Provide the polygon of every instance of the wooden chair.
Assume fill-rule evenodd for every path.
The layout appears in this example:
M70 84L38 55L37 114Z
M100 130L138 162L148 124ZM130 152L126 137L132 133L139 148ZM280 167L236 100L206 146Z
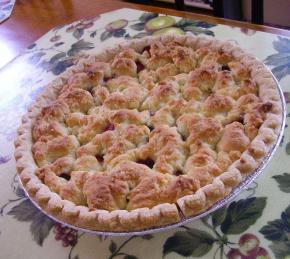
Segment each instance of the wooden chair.
M264 1L262 0L252 0L252 23L260 24L264 24Z
M230 0L213 0L213 5L214 15L220 17L240 20L242 17L242 7L241 2L242 0L237 1L237 0L234 1ZM262 0L252 0L251 3L251 22L257 24L263 24L264 22L264 1ZM226 8L229 12L232 12L232 15L225 13Z
M242 18L242 9L241 2L242 0L237 1L237 0L234 1L230 0L213 0L213 9L214 15L219 17L226 18L241 20ZM252 15L251 19L252 23L259 24L263 24L264 22L264 1L262 0L252 0L251 4L252 10ZM177 10L185 10L185 7L184 0L175 0L175 6ZM227 11L231 12L231 16L227 14Z
M184 10L185 9L184 0L175 0L175 6L177 10Z

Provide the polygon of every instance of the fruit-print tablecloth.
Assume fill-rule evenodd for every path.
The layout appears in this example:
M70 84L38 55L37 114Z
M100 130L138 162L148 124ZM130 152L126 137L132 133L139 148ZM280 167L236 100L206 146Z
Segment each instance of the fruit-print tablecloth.
M61 74L80 54L98 51L115 43L152 34L158 34L167 32L205 34L224 40L234 40L242 47L262 60L272 69L283 89L288 106L290 102L290 39L266 33L174 17L163 19L161 15L129 9L121 9L116 11L54 28L26 49L24 53L0 71L1 86L0 91L0 188L0 258L18 258L41 259L52 258L89 259L110 258L133 259L180 258L188 256L192 257L215 258L290 258L290 132L287 127L281 144L266 170L254 183L226 207L203 219L172 230L151 235L126 237L102 237L81 233L63 226L52 221L34 207L18 185L13 154L13 140L22 115L38 93L57 75ZM156 27L154 32L149 28L152 24ZM160 30L159 26L170 26Z
M1 23L10 17L11 14L14 7L15 1L17 0L0 0L0 23Z

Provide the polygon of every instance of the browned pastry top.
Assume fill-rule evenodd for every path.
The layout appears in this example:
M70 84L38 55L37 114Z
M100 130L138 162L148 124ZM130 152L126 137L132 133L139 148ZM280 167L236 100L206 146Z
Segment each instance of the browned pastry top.
M167 37L157 40L140 41L105 53L105 57L99 56L91 56L81 61L62 76L56 86L51 86L50 97L43 106L43 98L38 100L39 105L32 108L33 118L30 125L30 148L36 166L30 178L24 172L22 179L24 184L35 200L64 220L89 228L111 230L110 223L99 222L92 226L80 217L81 213L88 216L91 212L99 213L96 220L117 210L119 229L132 229L156 226L158 217L169 218L165 223L180 219L179 209L186 216L201 212L230 192L232 188L240 182L244 176L255 169L276 138L281 119L281 109L275 84L266 69L257 61L234 46L204 38L186 36L184 37ZM136 220L128 219L137 213L140 220L147 213L149 222L136 226ZM126 218L124 222L135 222L126 226L121 222L121 218ZM158 216L150 211L160 207ZM46 186L45 191L40 191L42 185ZM16 146L23 146L22 140Z

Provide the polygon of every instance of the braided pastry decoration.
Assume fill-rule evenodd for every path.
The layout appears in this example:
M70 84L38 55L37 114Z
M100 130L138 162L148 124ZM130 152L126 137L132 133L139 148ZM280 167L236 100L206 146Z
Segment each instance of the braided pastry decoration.
M132 41L104 51L100 54L85 57L52 82L29 109L24 117L15 142L17 166L22 183L32 199L49 214L63 221L80 227L102 231L133 231L170 224L202 212L224 197L260 164L276 141L281 129L282 109L279 93L271 74L262 63L232 44L205 37L185 36L164 36L156 38L150 37Z

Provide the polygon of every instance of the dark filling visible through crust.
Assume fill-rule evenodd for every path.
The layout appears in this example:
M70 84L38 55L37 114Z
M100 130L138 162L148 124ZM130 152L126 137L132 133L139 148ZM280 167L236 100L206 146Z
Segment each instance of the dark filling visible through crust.
M100 155L97 155L95 156L99 163L103 163L104 159L104 157Z
M109 124L105 127L104 132L109 131L113 131L115 128L113 124Z
M152 159L148 159L144 160L137 160L136 163L143 164L147 166L152 169L155 163Z
M177 176L182 175L184 173L180 170L178 170L174 172L174 175Z
M137 73L138 73L146 68L145 67L140 61L137 61L136 63L137 69Z
M223 71L231 71L230 67L226 64L223 64L221 68Z
M58 176L68 181L70 180L71 176L69 174L63 173Z
M142 53L146 51L149 53L150 56L150 51L151 47L149 46L147 46L143 48Z

